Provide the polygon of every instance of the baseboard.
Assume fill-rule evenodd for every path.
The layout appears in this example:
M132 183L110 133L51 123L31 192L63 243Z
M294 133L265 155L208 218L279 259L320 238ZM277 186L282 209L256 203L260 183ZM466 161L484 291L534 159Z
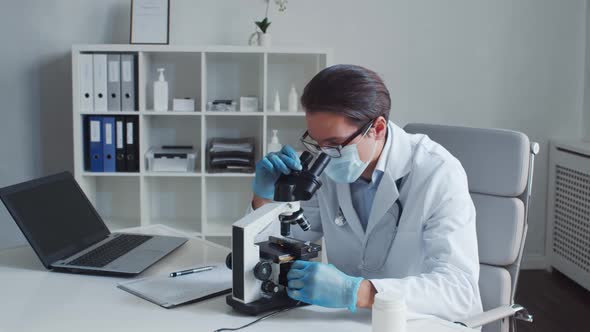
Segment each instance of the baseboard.
M526 270L543 270L548 268L548 263L546 257L546 256L539 254L525 254L523 257L521 264L521 269Z

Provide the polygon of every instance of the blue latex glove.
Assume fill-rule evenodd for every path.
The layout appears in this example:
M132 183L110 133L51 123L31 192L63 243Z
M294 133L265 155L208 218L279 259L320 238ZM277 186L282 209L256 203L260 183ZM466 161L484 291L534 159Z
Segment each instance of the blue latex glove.
M357 277L351 277L340 271L333 264L324 264L316 262L302 261L295 261L287 275L288 281L287 294L293 299L307 303L332 308L347 308L352 312L356 312L357 293L363 278Z
M273 199L274 195L275 182L277 181L281 174L289 174L293 170L301 170L302 168L298 155L294 149L288 145L286 145L278 152L268 154L256 164L256 173L252 185L254 193L258 196L267 199Z

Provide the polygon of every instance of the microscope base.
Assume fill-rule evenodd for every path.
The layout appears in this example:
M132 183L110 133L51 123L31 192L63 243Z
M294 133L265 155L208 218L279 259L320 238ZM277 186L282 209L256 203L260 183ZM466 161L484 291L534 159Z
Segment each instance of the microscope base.
M286 308L300 306L304 306L308 304L300 302L294 300L290 298L285 294L276 295L271 298L262 298L256 301L247 304L234 300L231 294L226 297L226 303L232 307L235 310L241 313L249 315L258 315L267 312Z

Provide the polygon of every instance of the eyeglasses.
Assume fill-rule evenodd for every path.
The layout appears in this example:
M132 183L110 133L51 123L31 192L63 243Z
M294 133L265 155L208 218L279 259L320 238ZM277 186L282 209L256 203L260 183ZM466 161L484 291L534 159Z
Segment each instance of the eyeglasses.
M310 137L308 131L307 131L299 138L304 147L310 152L316 154L322 152L326 154L332 158L341 158L341 150L359 136L364 137L372 126L374 120L371 120L366 124L353 133L352 135L341 144L337 146L321 146L314 140Z

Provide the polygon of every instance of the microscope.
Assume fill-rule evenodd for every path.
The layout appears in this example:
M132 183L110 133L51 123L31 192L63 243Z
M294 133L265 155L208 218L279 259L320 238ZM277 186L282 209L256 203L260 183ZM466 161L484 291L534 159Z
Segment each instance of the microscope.
M311 226L298 202L309 200L322 185L319 177L330 161L330 157L323 153L319 154L312 166L313 155L306 151L300 157L302 170L281 175L275 184L274 202L266 204L234 223L232 227L232 251L226 259L226 264L232 271L232 294L227 296L226 301L236 311L251 315L257 315L264 312L300 305L300 303L288 297L286 290L288 281L286 276L295 260L308 260L318 257L322 246L306 241L302 241L291 237L291 226L297 225L304 231L308 231ZM264 239L260 241L260 234L264 234Z

